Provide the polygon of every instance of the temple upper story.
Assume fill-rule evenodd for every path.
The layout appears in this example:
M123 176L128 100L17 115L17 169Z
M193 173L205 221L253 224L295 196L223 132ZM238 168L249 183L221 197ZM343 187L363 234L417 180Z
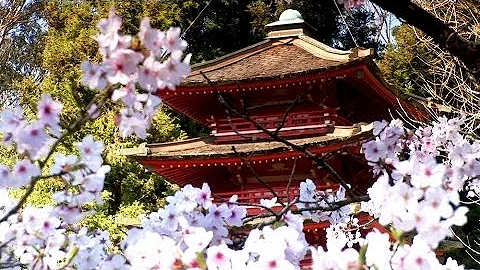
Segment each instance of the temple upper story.
M422 117L422 113L404 99L398 91L383 80L375 63L372 49L355 48L345 51L332 48L312 38L308 34L311 27L302 20L298 12L289 10L279 21L267 25L271 30L265 40L222 57L193 66L191 73L175 91L161 89L159 93L165 103L199 123L206 125L211 129L211 135L216 143L225 143L268 139L268 135L258 129L252 122L227 112L225 106L219 102L219 98L227 102L236 110L245 114L268 130L275 131L284 138L298 138L330 133L335 127L390 118L400 110L413 117Z
M280 20L269 25L271 30L264 41L213 60L193 66L191 73L175 91L160 89L159 94L165 103L194 120L209 127L211 131L208 137L191 139L186 141L157 144L145 144L136 148L126 149L122 153L131 156L151 170L182 186L188 184L198 186L207 181L216 195L227 197L233 193L244 192L242 201L254 201L268 196L269 192L258 180L259 176L286 197L286 181L294 186L308 178L314 180L321 189L335 188L336 183L329 173L315 164L300 151L296 151L282 143L273 141L265 129L317 155L328 157L332 167L349 182L357 194L363 194L373 181L370 168L362 158L361 145L372 137L371 122L402 114L414 119L422 119L426 115L393 87L385 82L379 72L370 49L356 48L345 51L334 49L309 37L310 26L304 22L298 12L289 11L281 15ZM232 113L232 109L241 114Z
M175 91L160 89L159 94L165 103L194 120L209 127L212 132L206 137L166 143L143 144L138 147L122 150L123 154L134 158L149 170L165 177L168 181L183 186L189 184L199 187L205 182L209 184L216 201L228 201L233 194L238 195L238 202L250 204L248 214L257 214L266 210L253 206L263 198L277 197L279 201L291 202L299 196L298 186L306 179L311 179L320 191L335 191L339 186L338 175L351 186L353 194L364 195L375 179L361 151L361 145L372 138L372 122L401 115L420 120L425 117L423 111L412 104L416 100L409 100L382 79L370 49L356 48L344 51L331 48L309 36L310 26L305 23L298 12L286 10L280 17L279 21L269 24L270 31L264 41L213 60L193 66L191 73ZM304 228L306 238L310 243L325 244L325 228L329 226L329 222L307 223ZM328 170L305 155L306 151L325 160L332 169ZM358 215L361 224L374 227L378 224L367 215ZM287 142L306 150L302 151L283 142L273 140L264 130L273 132ZM378 230L386 230L379 225Z

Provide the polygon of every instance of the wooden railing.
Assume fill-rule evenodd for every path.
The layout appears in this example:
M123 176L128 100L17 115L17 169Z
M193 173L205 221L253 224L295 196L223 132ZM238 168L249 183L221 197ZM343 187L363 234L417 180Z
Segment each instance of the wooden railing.
M303 136L308 135L329 133L335 123L331 120L336 118L336 112L333 110L322 110L324 111L301 112L289 113L285 120L283 114L252 116L252 120L270 131L274 131L280 127L279 134L284 137ZM218 142L229 141L247 140L253 137L260 138L268 138L262 131L258 130L254 124L242 118L233 118L229 119L217 119L211 121L210 126L212 130L212 134Z

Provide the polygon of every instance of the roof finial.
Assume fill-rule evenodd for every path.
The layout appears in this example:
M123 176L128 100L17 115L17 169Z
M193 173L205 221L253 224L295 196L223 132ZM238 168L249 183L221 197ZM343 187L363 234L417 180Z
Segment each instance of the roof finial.
M265 25L268 27L272 27L284 25L289 25L300 24L304 23L304 21L300 12L296 10L291 9L287 9L281 14L278 21Z
M315 29L309 25L304 21L300 12L296 10L290 9L286 9L280 16L278 21L265 25L271 30L268 34L267 38L280 38L294 36L305 35L308 30L312 30L315 31Z
M290 21L303 20L301 13L299 11L291 9L288 9L283 12L282 13L279 18L279 21L288 22Z

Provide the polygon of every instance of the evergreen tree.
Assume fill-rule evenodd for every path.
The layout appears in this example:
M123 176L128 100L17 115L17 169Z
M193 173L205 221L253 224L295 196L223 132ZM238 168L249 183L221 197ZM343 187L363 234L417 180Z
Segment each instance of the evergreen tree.
M389 82L408 93L411 93L424 96L427 94L422 89L421 73L425 73L429 68L426 63L431 59L433 59L433 55L429 54L426 46L417 39L413 27L403 24L394 29L393 34L396 43L388 44L383 57L379 64L379 66L385 79Z
M17 94L12 89L14 83L23 77L28 76L37 81L41 79L43 71L41 68L41 52L43 47L42 38L45 32L42 11L45 0L33 0L31 1L3 1L0 5L0 71L0 103L1 107L12 106L17 102Z

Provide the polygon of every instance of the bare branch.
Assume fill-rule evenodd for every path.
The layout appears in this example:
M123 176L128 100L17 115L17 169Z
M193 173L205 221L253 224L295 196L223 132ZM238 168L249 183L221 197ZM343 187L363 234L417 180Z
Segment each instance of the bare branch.
M289 177L286 189L287 195L287 202L289 205L290 201L290 192L291 184L293 177L293 176L295 172L298 158L296 157L295 157L293 165L290 176Z
M257 181L263 185L271 192L274 197L277 197L279 203L283 206L285 206L283 202L280 199L280 198L274 189L256 173L255 169L251 166L250 162L242 156L238 152L234 146L232 146L232 150L246 165L252 173L257 180Z

